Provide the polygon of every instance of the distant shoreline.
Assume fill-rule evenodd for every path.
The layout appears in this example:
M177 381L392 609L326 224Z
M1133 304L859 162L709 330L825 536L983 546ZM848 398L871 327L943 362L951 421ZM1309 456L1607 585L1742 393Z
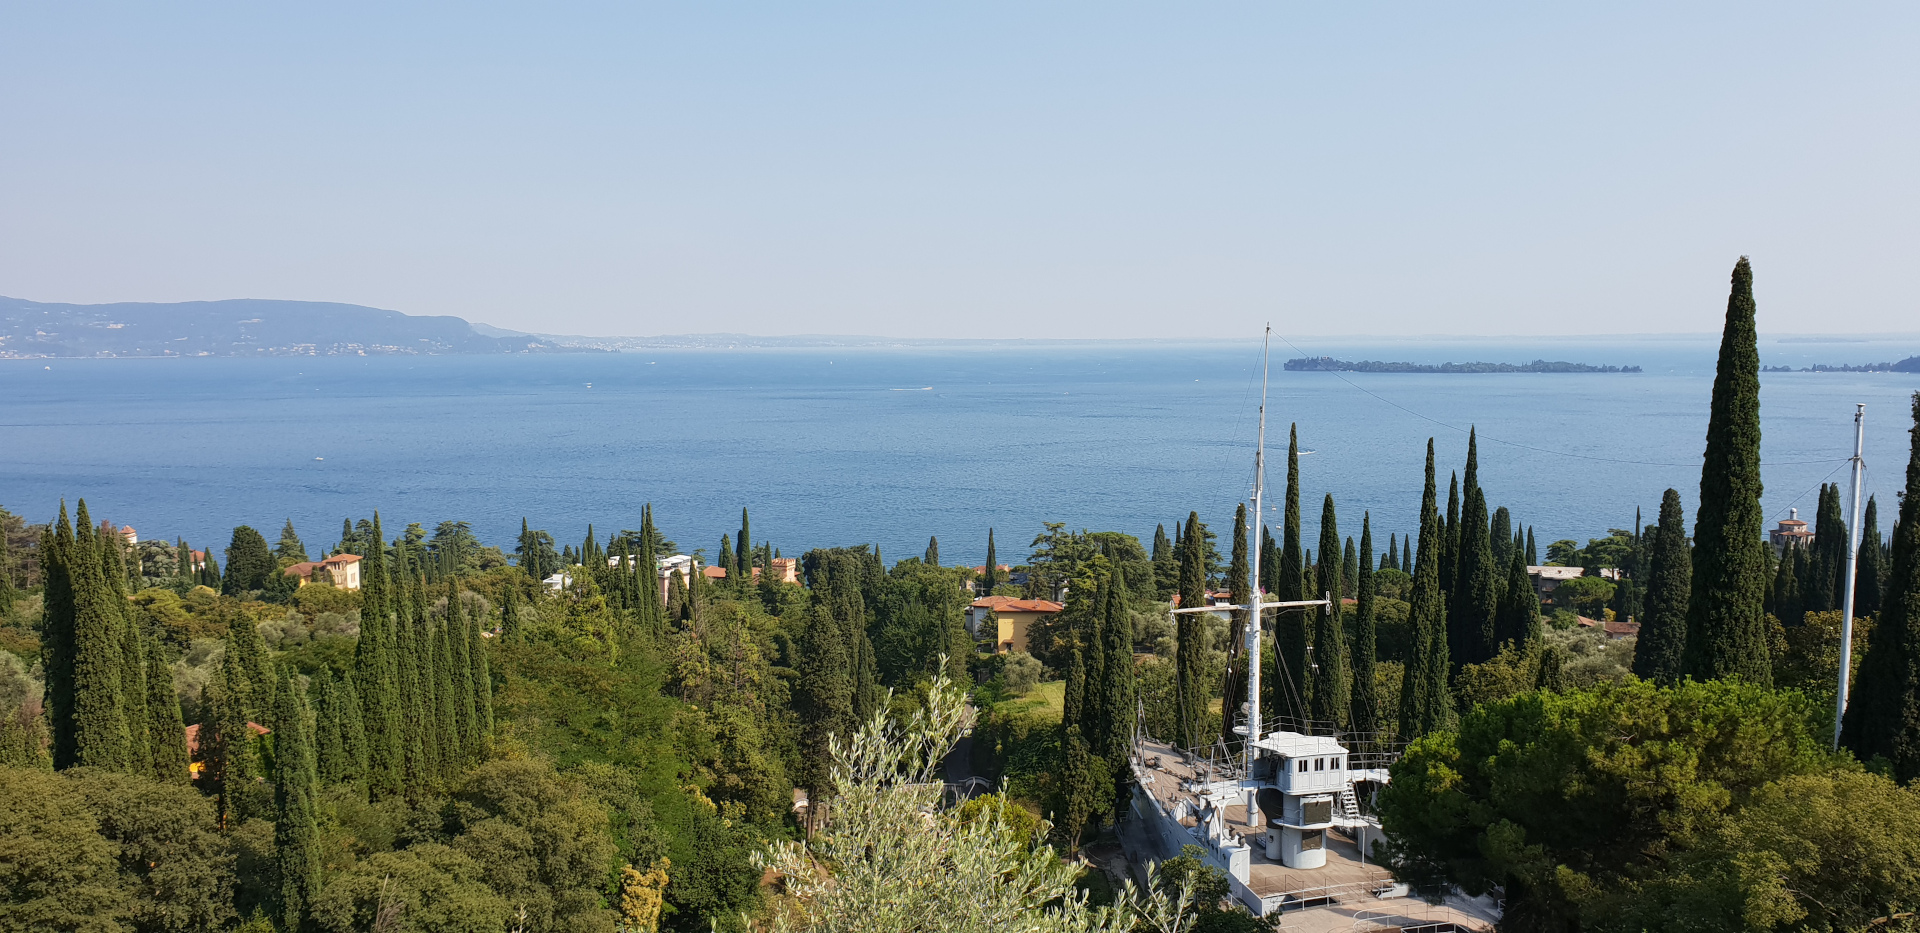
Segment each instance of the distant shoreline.
M1360 361L1337 360L1331 357L1289 359L1284 365L1285 371L1304 372L1345 372L1426 374L1447 373L1470 374L1501 373L1642 373L1641 367L1601 365L1556 361L1537 360L1523 364L1485 362L1426 364L1406 362Z

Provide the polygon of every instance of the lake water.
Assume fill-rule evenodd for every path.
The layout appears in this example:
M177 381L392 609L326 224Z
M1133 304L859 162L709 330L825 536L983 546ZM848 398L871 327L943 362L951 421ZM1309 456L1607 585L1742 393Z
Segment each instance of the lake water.
M948 561L980 561L990 525L1006 558L1019 558L1043 521L1150 535L1194 509L1223 532L1250 484L1260 357L1258 343L1005 345L884 349L678 351L544 356L0 361L0 505L40 522L52 516L60 498L86 497L95 516L138 527L141 535L224 545L234 524L252 524L271 539L290 517L310 547L332 545L342 519L381 511L386 528L464 518L486 542L509 546L523 516L564 543L580 541L590 520L603 533L636 526L647 501L668 537L711 554L749 506L756 538L795 554L814 546L877 542L890 560L918 554L935 534ZM1299 423L1309 542L1326 492L1338 500L1342 534L1358 536L1362 509L1373 512L1378 542L1416 527L1425 439L1437 439L1442 481L1464 461L1467 424L1481 428L1481 478L1491 500L1534 526L1540 544L1629 526L1637 506L1651 519L1667 486L1695 501L1717 337L1300 341L1302 351L1351 359L1526 361L1538 357L1645 367L1639 375L1390 375L1283 373L1278 362L1298 353L1276 343L1269 426L1271 505L1279 506L1288 422ZM1787 373L1763 377L1764 475L1769 525L1797 503L1810 519L1818 482L1845 479L1855 401L1868 404L1868 490L1881 498L1885 533L1905 465L1913 375ZM1762 338L1765 364L1882 362L1920 352L1920 340L1805 344Z

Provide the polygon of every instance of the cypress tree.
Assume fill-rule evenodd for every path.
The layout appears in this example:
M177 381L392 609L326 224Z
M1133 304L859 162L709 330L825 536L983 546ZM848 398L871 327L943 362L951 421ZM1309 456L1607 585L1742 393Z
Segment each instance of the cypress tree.
M1869 617L1880 611L1886 568L1884 545L1878 532L1877 505L1874 498L1870 496L1866 507L1857 559L1855 590L1855 617Z
M1203 683L1204 629L1200 613L1176 614L1176 702L1175 744L1180 749L1192 749L1207 743L1203 727L1206 700ZM1196 511L1190 513L1183 538L1180 584L1180 605L1184 608L1206 605L1204 554L1205 545Z
M376 800L396 795L401 789L404 770L402 708L398 663L394 656L397 641L392 612L392 598L386 572L384 539L377 510L373 520L373 533L362 562L362 623L356 650L355 689L361 704L367 756L366 775L370 797Z
M283 671L278 690L278 711L274 719L275 783L275 852L277 868L277 904L284 931L299 931L321 886L319 849L315 799L317 779L312 738L308 730L308 707L304 693L291 682L291 671Z
M1414 568L1412 553L1412 535L1408 539L1401 539L1401 556L1399 569L1411 576Z
M1531 525L1526 528L1525 559L1528 566L1540 566L1537 549L1535 544L1534 531Z
M43 574L43 614L42 647L45 678L44 700L49 727L52 762L55 768L63 769L76 764L73 712L75 599L69 567L75 540L65 503L62 499L58 517L50 530L43 532L41 542Z
M460 630L456 644L453 614L455 599L450 593L446 613L432 630L435 718L435 756L441 781L450 783L464 768L468 760L467 743L472 731L471 690L467 683L469 672L465 663L465 632Z
M1164 600L1170 598L1175 589L1178 570L1178 564L1171 539L1167 536L1164 523L1157 524L1151 554L1151 561L1154 573L1154 587L1156 598Z
M1350 695L1350 674L1346 657L1346 642L1343 621L1344 574L1341 565L1341 548L1333 497L1328 493L1324 499L1320 531L1318 577L1324 595L1331 602L1319 612L1314 641L1314 663L1310 699L1312 718L1315 722L1329 724L1337 731L1345 728L1349 719Z
M1247 687L1247 657L1245 649L1246 611L1233 611L1228 636L1228 656L1222 691L1221 739L1231 748L1237 739L1233 729L1236 711L1244 701ZM1247 533L1247 507L1242 503L1237 507L1227 583L1231 601L1237 605L1250 605L1254 602L1251 591Z
M484 731L477 702L476 665L472 653L478 649L472 633L478 628L468 619L463 604L450 584L445 628L449 641L451 664L449 682L457 732L457 759L464 767L478 762L485 744Z
M1510 644L1523 648L1539 637L1539 602L1534 590L1520 549L1508 547L1506 577L1495 612L1495 639L1498 646Z
M199 584L214 589L220 589L223 585L223 576L213 551L210 546L204 553L200 571L198 576Z
M1802 583L1803 600L1807 611L1824 612L1842 608L1848 540L1848 531L1842 512L1839 483L1823 484L1816 514L1816 531L1809 555L1809 573Z
M1343 572L1343 591L1350 594L1357 593L1358 583L1359 561L1355 543L1352 537L1348 535L1346 539L1340 565Z
M10 554L8 541L3 527L0 527L0 621L4 621L11 613L12 608L17 599L17 594L13 579L13 562Z
M1105 620L1101 628L1104 661L1098 693L1102 711L1099 720L1101 730L1094 735L1094 752L1108 761L1111 774L1122 775L1131 750L1131 738L1136 708L1136 677L1134 669L1132 623L1126 608L1124 576L1120 565L1114 564L1105 607Z
M1441 527L1441 546L1439 567L1441 592L1443 599L1449 598L1455 591L1455 577L1458 570L1458 561L1460 550L1460 496L1459 477L1457 473L1451 475L1448 503L1444 522Z
M263 536L256 530L246 525L235 527L227 552L227 568L222 583L222 591L228 595L240 596L252 591L266 588L270 575L278 570L277 564Z
M125 586L128 576L123 557L124 543L108 524L99 535L102 578L105 585L105 601L120 639L121 654L118 658L122 708L128 739L124 768L129 773L144 775L152 773L151 726L147 712L146 653L142 629L131 613Z
M1400 712L1400 738L1410 740L1451 725L1452 704L1449 688L1448 642L1439 579L1440 552L1443 547L1441 521L1437 508L1433 441L1430 437L1427 452L1426 475L1421 510L1420 547L1415 559L1409 615L1413 649L1405 663Z
M340 693L329 667L322 666L310 680L310 691L314 694L315 724L313 740L316 780L325 785L344 783L355 773L348 754L343 729Z
M501 614L501 636L506 639L517 639L520 633L520 628L517 605L517 588L509 585L503 595ZM641 609L650 615L651 608L643 600ZM643 595L645 589L643 584Z
M1699 680L1739 677L1764 686L1771 686L1771 667L1762 608L1766 584L1766 546L1762 533L1760 453L1761 434L1757 343L1751 269L1743 256L1734 269L1712 399L1693 546L1693 568L1684 663L1686 673Z
M1486 500L1478 482L1477 465L1477 429L1470 429L1469 448L1463 485L1464 504L1457 521L1449 521L1449 531L1454 557L1453 589L1448 600L1448 630L1451 636L1450 651L1456 666L1483 663L1491 659L1496 651L1493 629L1493 607L1489 601L1496 571L1504 578L1506 568L1493 566Z
M153 778L163 783L180 784L189 781L189 755L185 744L184 723L170 665L165 661L158 639L146 639L145 644L146 687L147 693L149 739Z
M1800 582L1806 575L1808 561L1805 549L1797 545L1789 545L1781 555L1769 597L1769 609L1784 625L1797 626L1804 624L1805 603Z
M1493 557L1493 566L1498 569L1497 581L1511 563L1511 558L1517 550L1511 514L1507 507L1503 506L1496 509L1493 514L1489 536ZM1496 604L1500 594L1496 593L1495 598Z
M736 541L736 562L741 565L744 576L740 582L743 587L751 583L754 554L750 541L750 524L747 509L743 507L740 529Z
M801 639L800 667L795 706L800 719L802 751L799 782L809 789L813 799L823 799L822 792L830 786L830 742L835 735L845 739L855 726L853 679L851 675L853 656L843 625L830 613L820 586L823 581L815 580L815 601Z
M1658 523L1652 534L1643 621L1636 644L1633 671L1639 677L1665 685L1676 683L1682 676L1692 565L1684 524L1685 516L1678 491L1670 488L1663 495Z
M1375 613L1373 550L1370 523L1370 512L1365 512L1359 549L1360 559L1354 591L1356 602L1353 639L1351 694L1353 699L1351 730L1364 741L1371 741L1381 728L1377 681L1377 635Z
M940 557L937 536L930 536L929 543L924 556L924 560L928 565L936 567L940 566Z
M1390 533L1389 545L1380 557L1379 569L1399 569L1399 560L1397 535Z
M425 792L437 775L435 705L432 698L431 641L423 636L422 621L416 617L410 582L414 570L403 553L396 556L396 600L394 653L398 670L399 700L402 713L401 732L402 771L405 791L410 797Z
M467 683L472 707L474 729L468 749L469 756L476 761L487 753L494 728L494 718L491 698L492 688L489 660L477 617L468 617L464 626L467 645L466 656L468 667Z
M347 769L341 782L365 780L368 773L368 743L364 720L360 713L362 709L354 679L349 676L342 676L335 681L334 686L338 699L340 732L346 756Z
M75 537L69 566L74 598L73 644L73 728L75 764L117 770L128 769L129 737L124 711L127 704L121 685L124 662L122 629L124 605L116 605L102 570L101 547L83 498L78 505Z
M1920 393L1915 393L1912 402L1914 425L1904 491L1892 537L1889 572L1879 619L1857 673L1857 686L1844 718L1843 741L1862 761L1881 756L1891 762L1894 780L1904 783L1920 777Z
M731 545L729 537L723 533L718 554L718 565L727 575L727 579L737 582L739 572Z
M983 596L991 596L998 583L998 568L993 528L990 527L988 540L984 574L981 591Z
M193 575L193 562L191 549L183 539L177 539L175 552L176 568L175 576L191 579Z
M1290 721L1302 723L1309 718L1307 705L1309 678L1309 618L1305 611L1294 609L1277 611L1275 647L1279 668L1273 691L1275 712ZM1290 430L1281 545L1276 573L1270 578L1280 601L1299 601L1308 599L1301 531L1300 498L1301 491L1296 424Z
M255 814L247 813L248 789L259 773L258 759L254 748L252 732L241 699L251 691L243 668L235 654L227 654L222 659L219 676L205 688L199 742L203 766L202 776L215 793L218 821L224 830Z

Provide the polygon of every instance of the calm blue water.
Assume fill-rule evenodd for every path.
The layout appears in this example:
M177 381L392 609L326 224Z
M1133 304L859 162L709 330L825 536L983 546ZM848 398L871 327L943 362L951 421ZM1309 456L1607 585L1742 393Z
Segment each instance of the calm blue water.
M310 545L332 543L343 518L381 510L387 528L465 518L488 543L510 544L523 515L564 543L638 524L641 504L651 501L667 536L711 554L749 506L756 536L793 554L814 546L876 542L890 559L916 554L937 534L948 561L981 559L988 527L997 527L1002 556L1018 556L1044 520L1149 536L1193 508L1222 530L1250 484L1258 344L1136 344L871 350L685 351L532 357L0 361L0 505L38 521L52 516L61 497L87 497L94 514L157 536L223 545L236 523L273 533L290 516ZM1444 477L1464 461L1466 435L1428 419L1482 429L1481 476L1491 500L1537 528L1538 541L1595 536L1629 524L1638 505L1651 517L1668 485L1694 503L1716 345L1712 338L1316 342L1301 349L1349 358L1520 361L1537 357L1645 366L1645 375L1376 375L1273 372L1270 505L1278 503L1288 422L1300 423L1307 523L1316 524L1324 492L1339 501L1342 534L1358 535L1362 509L1375 515L1378 541L1415 526L1425 439L1436 437ZM1913 375L1767 374L1763 394L1768 521L1796 503L1809 513L1819 481L1844 478L1854 401L1869 404L1868 487L1888 506L1904 469ZM1909 343L1788 344L1763 340L1767 364L1896 360L1919 350Z

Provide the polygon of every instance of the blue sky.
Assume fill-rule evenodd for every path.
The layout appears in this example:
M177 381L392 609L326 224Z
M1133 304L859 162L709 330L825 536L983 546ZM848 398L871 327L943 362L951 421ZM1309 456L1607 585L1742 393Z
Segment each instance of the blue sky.
M909 336L1247 336L1266 319L1295 334L1699 332L1717 329L1732 260L1753 255L1764 330L1776 332L1920 331L1911 273L1920 230L1920 7L1913 4L726 4L4 4L0 16L0 294L58 302L265 297L345 301L557 333L858 333Z

